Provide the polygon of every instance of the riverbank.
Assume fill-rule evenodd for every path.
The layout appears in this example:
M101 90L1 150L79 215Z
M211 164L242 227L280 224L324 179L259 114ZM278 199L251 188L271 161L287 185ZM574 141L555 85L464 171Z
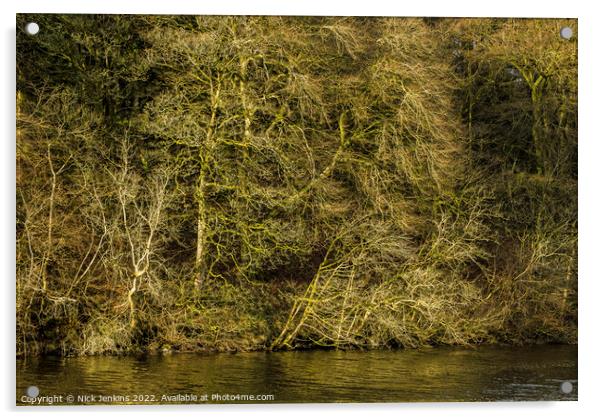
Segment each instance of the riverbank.
M537 343L577 343L576 321L569 315L560 316L558 310L563 301L548 300L532 301L537 306L525 307L525 300L513 301L502 295L480 290L474 282L458 282L451 288L444 288L433 279L431 283L399 283L386 285L355 284L360 292L347 295L347 312L342 314L331 294L346 289L343 285L330 284L317 291L311 301L302 299L308 286L290 282L275 288L269 285L251 284L236 287L228 284L216 285L179 297L173 306L146 309L137 314L136 323L132 326L127 317L119 317L119 311L112 317L99 313L84 322L77 317L76 306L62 312L63 317L49 318L45 328L36 329L37 340L21 342L19 357L43 354L80 355L188 352L227 352L327 348L355 349L414 348L455 345L466 346L503 343L513 345ZM532 283L525 283L520 294L536 292L527 288ZM39 295L39 305L53 304ZM312 307L298 305L310 302Z

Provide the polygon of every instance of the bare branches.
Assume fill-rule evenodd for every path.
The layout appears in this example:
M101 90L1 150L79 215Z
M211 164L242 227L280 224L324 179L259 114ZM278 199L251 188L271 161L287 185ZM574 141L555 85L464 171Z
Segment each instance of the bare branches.
M116 173L109 171L108 174L113 181L113 187L119 203L120 226L124 233L128 245L127 258L130 262L131 286L127 295L127 299L130 310L130 323L132 327L136 327L136 308L134 296L143 285L144 278L148 279L152 262L158 257L157 252L158 245L157 240L158 232L163 226L165 222L163 214L168 203L167 188L170 178L169 173L161 169L142 185L139 177L133 170L130 163L132 148L127 132L121 140L121 158L116 169Z
M106 352L136 349L285 349L312 346L346 347L419 346L429 343L470 344L489 340L572 339L576 330L576 43L558 40L558 25L573 21L555 20L424 19L220 16L99 17L47 16L44 25L67 35L50 43L43 37L18 38L17 291L19 341L24 351Z

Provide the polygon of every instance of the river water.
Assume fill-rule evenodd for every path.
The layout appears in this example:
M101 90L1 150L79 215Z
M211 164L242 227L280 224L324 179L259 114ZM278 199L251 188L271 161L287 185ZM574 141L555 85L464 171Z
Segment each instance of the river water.
M257 403L347 402L472 401L577 400L577 346L559 345L539 345L526 347L505 347L483 346L474 349L458 348L441 348L409 350L266 352L227 354L174 354L131 357L100 356L71 358L39 358L17 361L17 404L85 404L143 403L148 404L175 403ZM30 385L40 390L36 400L26 397ZM30 395L35 395L35 389L30 389Z

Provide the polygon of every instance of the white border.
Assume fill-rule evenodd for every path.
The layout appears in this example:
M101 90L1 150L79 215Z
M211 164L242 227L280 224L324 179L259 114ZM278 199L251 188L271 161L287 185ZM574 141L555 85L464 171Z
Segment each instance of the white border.
M483 5L476 3L471 6L468 1L400 1L372 0L363 2L355 0L323 0L290 1L280 0L255 0L251 1L229 0L222 0L207 2L195 2L182 0L170 1L151 1L127 2L120 0L104 0L93 5L80 1L60 1L29 0L20 2L18 8L19 12L54 13L126 13L149 14L240 14L267 15L279 14L300 15L344 15L377 16L387 15L400 16L438 16L461 17L469 16L562 17L577 17L576 2L559 1L555 0L545 2L545 5L518 0L507 0Z
M98 419L125 413L142 412L145 417L163 419L168 412L200 418L205 417L265 419L270 418L288 419L339 415L361 419L370 416L421 419L431 417L478 419L506 419L510 417L538 417L566 419L591 414L596 410L601 376L599 358L601 344L599 328L602 291L600 285L600 248L602 237L599 220L602 213L600 194L601 136L598 124L602 94L598 75L602 73L600 64L601 16L594 8L595 1L544 1L508 0L493 2L461 0L449 1L431 1L427 0L399 2L380 0L357 1L299 0L219 0L208 2L188 0L141 1L105 0L98 2L55 0L22 0L15 4L1 3L2 38L0 114L4 136L1 140L0 190L2 218L0 236L3 277L2 333L3 343L0 347L4 376L0 390L1 406L9 418L37 413L51 419L79 418ZM56 408L37 410L14 408L14 342L14 288L15 146L14 109L15 76L15 12L80 13L199 14L239 14L340 15L454 16L579 17L579 308L579 402L559 403L386 404L247 406L112 407Z

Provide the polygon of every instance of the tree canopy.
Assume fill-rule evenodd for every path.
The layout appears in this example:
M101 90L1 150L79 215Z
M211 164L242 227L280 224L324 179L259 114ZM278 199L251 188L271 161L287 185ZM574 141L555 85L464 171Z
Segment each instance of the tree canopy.
M575 19L430 19L408 18L72 15L19 15L18 27L35 20L42 30L36 35L17 33L17 353L93 354L141 349L220 350L280 349L306 347L368 347L494 342L575 341L577 320L577 40L560 38L560 28L568 26L578 33Z

